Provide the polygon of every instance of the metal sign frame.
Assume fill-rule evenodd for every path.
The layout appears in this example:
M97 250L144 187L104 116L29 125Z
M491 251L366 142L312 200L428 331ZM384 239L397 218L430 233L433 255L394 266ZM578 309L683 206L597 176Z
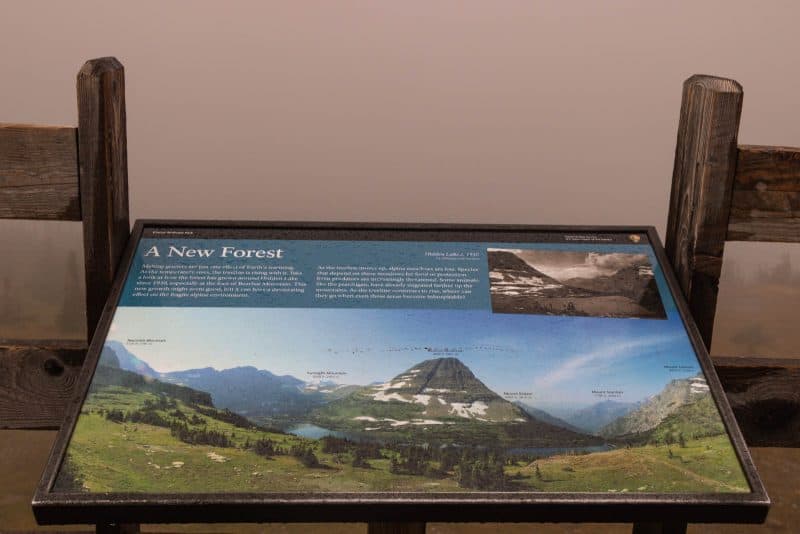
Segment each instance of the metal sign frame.
M209 522L408 521L445 522L585 522L764 522L770 502L707 353L654 228L645 226L547 226L262 222L139 220L135 225L88 354L72 400L32 502L35 517L41 524L114 522L121 523ZM244 232L251 230L263 239L450 241L533 242L531 233L646 233L653 248L750 488L750 493L599 493L579 492L561 493L533 492L405 493L169 493L65 493L52 490L83 404L137 247L145 230L152 229L179 231L195 229Z

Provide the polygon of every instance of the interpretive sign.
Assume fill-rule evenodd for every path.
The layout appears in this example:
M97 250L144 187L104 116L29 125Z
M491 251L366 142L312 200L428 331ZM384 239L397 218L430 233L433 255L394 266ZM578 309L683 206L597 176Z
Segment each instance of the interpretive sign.
M695 521L760 521L769 504L708 359L687 316L652 228L607 228L254 224L138 222L112 297L89 354L81 396L63 429L33 505L41 521L132 520L397 520L413 505L417 520L623 520L668 518Z

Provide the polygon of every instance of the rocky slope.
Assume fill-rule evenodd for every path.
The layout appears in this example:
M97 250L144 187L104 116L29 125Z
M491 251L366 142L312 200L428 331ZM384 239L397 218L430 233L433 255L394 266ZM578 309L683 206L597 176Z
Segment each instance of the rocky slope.
M660 393L646 400L635 410L613 421L599 430L600 435L610 437L646 432L656 427L669 416L685 405L699 401L705 396L710 396L709 389L703 376L699 375L694 377L683 379L676 379L669 382Z
M117 341L107 341L104 346L101 356L101 363L105 361L108 366L110 361L112 366L118 367L124 370L136 373L140 375L152 378L157 378L161 375L147 364L132 353L121 343Z
M489 272L492 294L508 296L539 296L556 297L585 296L591 294L588 291L567 286L555 279L537 270L511 251L495 250L488 250L488 257Z

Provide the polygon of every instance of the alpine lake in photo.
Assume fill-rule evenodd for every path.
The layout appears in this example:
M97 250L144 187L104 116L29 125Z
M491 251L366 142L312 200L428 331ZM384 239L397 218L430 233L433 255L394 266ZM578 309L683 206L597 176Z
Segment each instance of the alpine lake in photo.
M382 383L359 386L320 382L314 384L247 366L218 371L212 367L160 374L117 342L107 342L54 490L94 492L399 492L524 491L563 492L745 492L749 490L703 376L671 380L661 392L639 403L600 402L564 420L521 402L510 402L491 390L456 357L430 358Z

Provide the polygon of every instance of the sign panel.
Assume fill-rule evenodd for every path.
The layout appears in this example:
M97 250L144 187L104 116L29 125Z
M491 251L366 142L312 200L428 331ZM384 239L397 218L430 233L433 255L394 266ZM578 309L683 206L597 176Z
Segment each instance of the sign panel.
M766 499L728 410L711 392L719 386L674 297L651 231L640 229L609 231L538 229L356 228L222 227L141 225L129 252L127 276L118 282L116 308L108 310L102 339L93 342L95 368L71 433L61 439L60 464L53 466L39 506L66 496L79 502L97 495L131 498L208 494L222 502L241 494L261 501L360 496L379 502L388 497L435 504L440 497L535 499L542 496L578 494L628 502L635 496L708 496L704 502L733 502L725 494L761 502Z

